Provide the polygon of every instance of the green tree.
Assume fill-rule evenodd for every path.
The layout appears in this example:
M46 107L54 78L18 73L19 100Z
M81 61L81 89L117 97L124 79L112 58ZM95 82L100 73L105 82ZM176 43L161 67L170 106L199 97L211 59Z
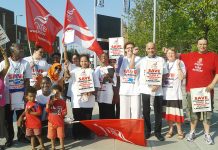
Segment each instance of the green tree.
M174 47L178 49L179 52L184 51L195 50L196 40L200 37L204 37L208 38L209 42L209 49L214 51L218 51L218 37L217 39L218 31L218 6L216 1L214 0L159 0L157 4L156 41L159 55L161 52L161 47ZM152 41L153 23L153 0L134 0L135 7L131 9L129 16L128 15L129 20L128 29L127 27L128 40L135 42L137 46L141 47L141 55L144 55L144 47L147 42Z

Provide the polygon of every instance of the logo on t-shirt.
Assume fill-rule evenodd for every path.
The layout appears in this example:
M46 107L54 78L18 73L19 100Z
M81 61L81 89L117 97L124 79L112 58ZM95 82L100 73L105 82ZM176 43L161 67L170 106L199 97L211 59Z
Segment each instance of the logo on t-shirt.
M53 106L52 109L52 114L59 115L61 115L62 109L62 107L60 106L56 106L58 107Z
M203 72L202 68L203 66L203 59L201 58L200 57L198 61L194 63L194 68L192 70L196 72Z
M172 88L173 88L173 83L175 79L176 76L175 73L169 73L165 75L165 79L163 83L163 87Z
M135 84L136 77L138 73L136 69L125 69L124 71L124 75L122 79L122 83L126 83Z

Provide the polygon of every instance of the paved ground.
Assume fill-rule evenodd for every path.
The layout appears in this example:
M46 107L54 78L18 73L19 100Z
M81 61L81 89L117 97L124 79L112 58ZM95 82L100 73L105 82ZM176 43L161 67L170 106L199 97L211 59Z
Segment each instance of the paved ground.
M217 150L218 144L218 88L216 88L215 91L216 95L215 96L215 105L214 114L212 122L211 132L214 139L215 144L213 145L206 145L203 138L202 124L199 124L197 128L197 140L196 138L194 142L187 142L185 139L181 140L177 140L176 135L174 137L163 142L158 141L153 135L148 141L148 146L146 147L139 146L126 143L120 141L105 137L104 138L100 137L96 137L92 140L81 140L77 141L73 140L70 138L66 138L65 145L66 149L68 150L72 149L77 150L174 150L172 149L181 150ZM13 147L7 149L10 150L27 150L31 149L30 144L24 144L18 143L15 138L15 143ZM185 133L188 133L189 129L189 125L187 121L186 121L183 126ZM165 135L167 131L167 127L165 121L162 122L164 122L163 127L163 134ZM97 104L94 110L94 116L97 117L98 113L98 112ZM48 140L45 144L45 146L49 149L50 147L50 143ZM0 139L0 144L2 144L6 141L4 139ZM152 114L152 119L154 119L154 118ZM155 122L152 120L152 124L153 123Z

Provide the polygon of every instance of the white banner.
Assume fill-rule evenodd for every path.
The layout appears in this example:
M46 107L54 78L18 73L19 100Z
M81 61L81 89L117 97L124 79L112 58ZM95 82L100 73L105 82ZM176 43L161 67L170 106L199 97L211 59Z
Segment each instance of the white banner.
M118 59L120 55L124 55L124 38L122 37L118 37L114 38L109 38L109 59Z
M5 44L10 41L4 30L0 24L0 46Z
M75 30L68 30L64 32L64 44L72 44L74 41L75 34Z
M144 70L145 80L146 84L149 85L162 85L162 81L163 69L163 64L162 62L154 61L147 61L146 65L146 69Z
M94 87L94 83L93 79L92 70L90 69L82 69L80 70L75 73L77 86L78 88L78 92L81 93L86 93L95 91Z
M211 96L210 92L206 92L206 88L204 87L200 88L194 88L190 89L191 93L192 108L193 112L200 112L211 111Z

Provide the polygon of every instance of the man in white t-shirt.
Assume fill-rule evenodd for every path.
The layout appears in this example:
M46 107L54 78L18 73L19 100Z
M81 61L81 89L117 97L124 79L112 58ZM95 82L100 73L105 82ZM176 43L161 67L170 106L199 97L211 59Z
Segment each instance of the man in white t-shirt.
M32 76L32 74L30 66L28 62L23 59L22 59L24 55L24 50L21 45L17 44L12 44L11 48L10 46L11 57L9 58L10 66L4 80L5 88L4 92L6 99L5 113L6 117L8 135L6 145L4 146L8 147L12 146L13 142L14 135L13 120L13 115L15 111L17 117L17 120L22 113L23 113L24 109L24 90L26 86L29 86L29 80ZM20 128L18 128L18 134L17 132L18 141L22 141L25 140L25 136L23 132L22 132ZM4 68L4 62L0 62L0 68Z
M30 80L30 86L33 86L37 88L35 89L39 89L42 77L47 75L47 73L49 66L46 60L44 59L43 58L43 51L44 51L42 47L38 46L37 46L34 51L32 56L26 57L23 59L29 62L30 64L30 66L32 70L32 78Z
M150 42L146 44L146 50L147 56L146 56L140 60L139 66L140 70L140 75L139 82L140 80L139 86L139 90L142 95L143 113L145 124L145 137L146 139L150 138L151 134L150 110L150 104L153 103L154 109L155 121L155 126L154 130L156 138L161 141L165 140L163 136L161 135L162 121L162 103L163 99L162 82L162 75L168 73L165 61L163 58L156 55L156 50L155 43ZM134 60L134 58L138 51L135 51L132 59ZM132 62L134 62L135 61L131 61L131 69L132 67ZM152 102L151 98L153 97L154 98L153 102Z
M43 77L42 79L41 86L40 84L41 89L37 91L36 100L39 104L41 107L43 111L41 116L41 120L44 121L48 120L47 119L46 115L47 117L47 115L45 110L47 102L50 100L51 92L51 82L50 78L46 76L47 77Z

